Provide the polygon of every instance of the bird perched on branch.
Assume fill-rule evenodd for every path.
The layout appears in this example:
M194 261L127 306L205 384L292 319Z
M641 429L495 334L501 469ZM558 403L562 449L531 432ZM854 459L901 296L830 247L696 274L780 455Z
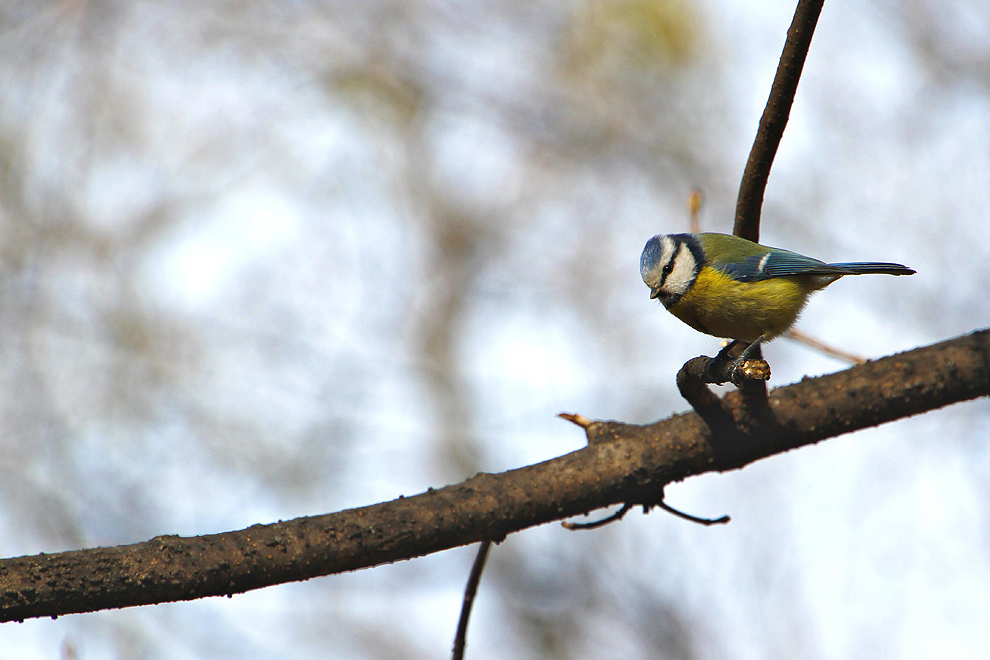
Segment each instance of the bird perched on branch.
M796 320L810 295L846 275L872 274L911 275L917 271L899 264L879 262L849 263L827 263L790 251L761 245L736 236L714 233L656 235L647 242L641 257L641 276L651 291L651 299L658 299L673 315L700 332L749 344L744 358L761 342L771 340L786 331Z

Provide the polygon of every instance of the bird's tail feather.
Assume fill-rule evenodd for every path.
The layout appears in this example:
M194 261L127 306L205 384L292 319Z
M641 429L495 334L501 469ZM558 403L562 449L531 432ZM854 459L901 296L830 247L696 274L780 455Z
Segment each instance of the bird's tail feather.
M849 272L846 274L875 274L908 275L915 274L916 271L903 265L899 264L880 262L855 262L853 263L835 263L827 265L843 269Z

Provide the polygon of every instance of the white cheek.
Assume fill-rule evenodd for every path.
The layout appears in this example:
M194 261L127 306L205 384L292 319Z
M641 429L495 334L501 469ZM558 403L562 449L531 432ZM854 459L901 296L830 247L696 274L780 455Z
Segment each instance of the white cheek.
M665 293L674 296L678 296L682 295L689 289L695 278L695 260L690 250L686 244L682 244L678 252L673 261L674 267L672 271L666 279L663 289Z

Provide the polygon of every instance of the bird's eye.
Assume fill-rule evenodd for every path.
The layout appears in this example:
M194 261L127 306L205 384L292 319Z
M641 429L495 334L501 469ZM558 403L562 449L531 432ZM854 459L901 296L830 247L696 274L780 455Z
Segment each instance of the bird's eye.
M668 275L673 271L674 267L673 263L669 262L662 268L662 272L666 275Z

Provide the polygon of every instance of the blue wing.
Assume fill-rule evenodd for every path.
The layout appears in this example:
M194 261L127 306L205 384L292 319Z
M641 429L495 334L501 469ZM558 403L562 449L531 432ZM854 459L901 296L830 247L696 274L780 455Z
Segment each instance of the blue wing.
M770 247L765 253L748 256L742 260L729 263L714 261L708 265L740 282L754 282L779 277L798 275L821 276L840 276L855 273L850 268L836 264L828 264L819 260L789 251Z

